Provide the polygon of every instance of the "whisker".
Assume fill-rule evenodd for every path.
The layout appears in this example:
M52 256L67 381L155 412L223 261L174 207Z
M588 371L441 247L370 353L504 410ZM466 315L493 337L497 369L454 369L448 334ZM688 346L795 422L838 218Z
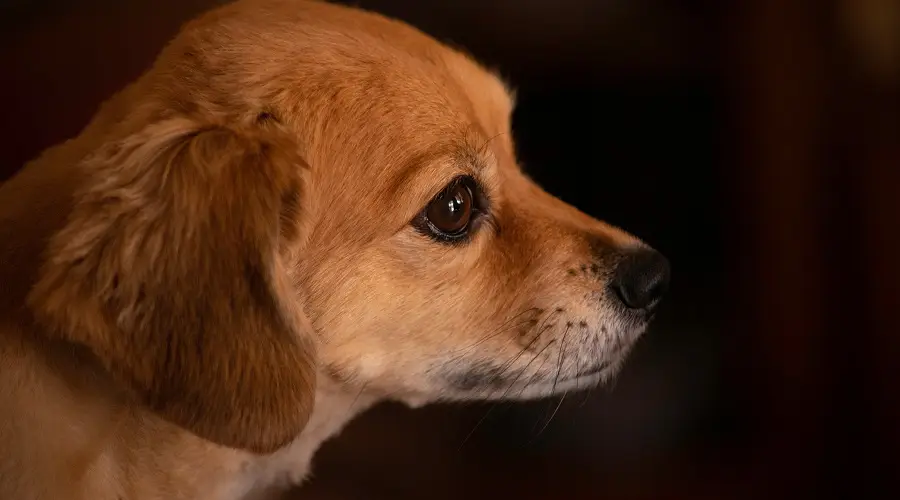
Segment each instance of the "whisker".
M549 358L544 358L540 365L538 367L534 374L531 375L517 395L517 398L521 398L524 393L527 389L536 379L540 378L542 368ZM557 340L553 338L544 349Z
M490 339L483 339L483 340L466 348L465 351L449 359L442 361L428 369L431 371L436 370L453 364L463 359L468 355L471 350L475 348L479 344L485 342ZM458 352L461 350L451 351L454 352ZM526 349L530 347L530 343L526 348ZM498 335L504 332L499 332Z
M499 335L509 331L512 328L525 324L527 320L519 323L509 324L523 315L533 311L539 310L539 308L534 307L525 310L513 316L498 327L494 331L490 332L471 345L455 349L451 353L461 353L459 355L444 362L443 365L455 362L464 357L469 351Z
M552 316L561 314L561 309L557 309L551 313L544 316L543 320L538 328L541 334L542 333L554 325L546 326L548 322Z
M584 396L581 402L577 407L582 409L591 398L598 384L593 384L584 391ZM597 349L596 345L593 345L591 351L591 358L597 358L603 355L603 349ZM599 383L605 383L602 379Z
M499 402L493 404L481 418L467 435L457 450L463 449L462 448L493 411L506 397L510 391L515 385L520 377L524 374L528 367L553 341L552 341L532 357L532 358L523 369L509 385L504 393L498 398ZM521 350L519 354L506 364L507 369L527 351L527 347ZM539 336L538 336L530 342L529 346L538 340ZM505 369L500 373L502 374Z
M561 372L567 337L571 327L571 325L567 324L559 349L558 361L558 365L557 372L555 376L553 385L552 392L555 393Z
M348 407L348 411L352 410L365 390L368 386L369 382L366 382L362 384L362 385L354 398L351 402L350 406Z
M516 397L517 399L521 399L522 396L535 380L540 378L541 374L541 370L548 359L544 358L538 368L525 382ZM556 339L553 339L545 345L532 359L519 375L520 376L527 370L528 366L550 346L556 342ZM516 378L502 397L506 398L513 385L517 382L519 377Z
M505 399L521 377L526 372L528 368L537 358L541 356L546 349L557 340L553 339L534 355L507 387L503 394L497 399L501 402ZM460 450L499 404L495 402L481 418L467 435L458 449ZM526 347L521 350L519 354L506 364L506 370L516 362L515 361L521 358L531 345L539 339L541 335L539 333ZM523 390L528 387L527 383L523 388Z
M540 310L536 307L534 307L523 310L509 318L491 332L488 333L480 340L474 344L470 345L471 346L460 348L463 349L467 349L485 340L491 336L497 333L504 331L506 326L520 317L531 312ZM454 334L452 331L447 337L448 338Z
M581 403L577 406L582 409L591 398L593 394L593 392L596 386L592 386L586 391L584 391L584 398L583 396Z
M526 350L530 349L531 345L547 331L555 325L546 325L546 320L550 317L549 316L542 322L541 327L535 337L525 348ZM519 398L531 383L539 376L540 372L547 360L545 357L541 364L536 371L527 381L518 395ZM540 356L550 345L556 342L556 339L553 339L541 349L529 363L533 362L536 357ZM523 374L526 369L527 371L528 364L523 370ZM521 372L519 376L521 376Z
M510 368L538 341L546 330L550 328L550 325L536 334L519 352L519 353L500 366L499 370L496 375L496 379L501 379ZM441 367L446 366L455 362L465 357L465 353L443 362L436 366ZM529 309L534 311L535 308Z
M495 409L499 406L500 403L494 402L481 418L478 421L475 425L466 436L456 451L460 451L464 446L493 411Z
M576 365L576 369L575 373L580 373L581 371L581 361L579 356L575 356ZM576 384L575 391L577 392L581 392L580 383L582 377L578 377L575 380Z
M525 346L521 349L518 354L510 359L500 366L500 368L497 374L497 378L501 380L506 373L525 353L529 351L532 346L540 339L540 334L534 338Z
M525 372L527 372L528 367L539 357L540 357L545 350L557 340L553 339L545 345L541 350L536 353L522 369L516 377L508 386L506 390L500 397L499 399L505 399L518 381ZM530 384L530 380L533 379L534 375L532 376L522 389L524 390Z
M537 435L534 436L529 444L532 443L546 430L550 423L552 421L562 405L568 393L569 392L564 392L558 403L549 418L544 424L542 428L538 431Z
M537 418L532 427L530 432L533 433L537 430L543 419L543 418ZM553 407L553 405L552 400L550 400L548 405L547 406L547 410L548 410ZM544 418L547 413L545 410L544 414Z

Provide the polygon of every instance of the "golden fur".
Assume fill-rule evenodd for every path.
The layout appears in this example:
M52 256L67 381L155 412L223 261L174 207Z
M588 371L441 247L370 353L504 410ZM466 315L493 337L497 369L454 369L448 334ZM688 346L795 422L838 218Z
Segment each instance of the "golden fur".
M541 397L594 384L612 375L647 322L623 314L604 294L621 252L645 246L624 232L593 219L542 191L517 168L510 131L512 100L503 83L470 58L401 23L370 13L323 3L292 0L241 0L190 22L144 75L106 103L78 137L46 151L0 189L0 499L234 499L255 497L303 479L315 449L358 412L387 397L416 405L442 399ZM459 174L476 177L491 205L489 218L465 244L448 245L428 238L409 224L444 186Z

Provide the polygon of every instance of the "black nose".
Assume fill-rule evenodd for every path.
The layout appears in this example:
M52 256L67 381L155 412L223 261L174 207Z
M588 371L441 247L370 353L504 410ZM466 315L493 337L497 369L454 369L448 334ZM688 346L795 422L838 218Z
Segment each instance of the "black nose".
M629 252L625 258L617 264L611 284L611 288L617 296L629 309L644 309L651 311L656 308L668 288L670 276L670 266L668 260L660 253L651 249L642 249Z

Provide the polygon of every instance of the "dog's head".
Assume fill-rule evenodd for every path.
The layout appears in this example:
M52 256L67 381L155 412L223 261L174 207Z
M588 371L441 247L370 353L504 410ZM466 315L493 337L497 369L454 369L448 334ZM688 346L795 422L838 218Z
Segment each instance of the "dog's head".
M81 139L94 144L78 163L80 184L67 225L54 236L40 279L29 298L34 311L65 338L88 346L114 375L160 414L210 440L233 446L269 451L302 430L311 406L315 373L376 393L414 403L445 399L537 397L594 384L612 375L651 318L669 280L667 260L634 237L586 215L541 190L517 166L510 128L512 97L501 81L469 58L402 24L376 15L317 2L248 0L220 9L187 26L145 76L104 107Z

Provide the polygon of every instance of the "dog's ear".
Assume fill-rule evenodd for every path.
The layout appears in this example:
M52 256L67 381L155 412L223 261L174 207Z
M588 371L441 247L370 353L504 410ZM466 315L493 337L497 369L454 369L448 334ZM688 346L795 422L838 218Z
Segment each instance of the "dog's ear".
M222 445L260 452L272 452L292 440L304 427L312 409L315 384L314 347L306 319L297 302L285 256L295 251L303 166L292 141L273 130L200 127L187 120L171 119L101 148L79 165L85 180L66 225L51 241L40 278L28 298L36 317L65 340L87 346L111 374L155 413L199 436Z

